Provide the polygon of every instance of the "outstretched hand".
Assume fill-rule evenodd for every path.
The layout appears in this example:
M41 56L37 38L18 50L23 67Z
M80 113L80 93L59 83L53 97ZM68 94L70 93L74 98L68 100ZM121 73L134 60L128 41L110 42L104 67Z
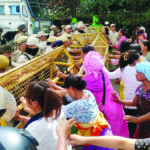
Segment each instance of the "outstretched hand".
M127 115L126 115L122 118L128 122L138 123L136 122L138 122L138 118L133 116Z
M53 81L49 78L45 80L47 83L48 81L48 83L51 87L55 87L56 85L54 81Z
M71 119L66 122L66 123L58 125L56 128L57 135L64 138L66 140L69 138L71 131L72 126L74 125L75 121L74 119Z
M70 136L69 143L72 145L81 145L85 144L83 141L83 137L75 134L74 134Z
M120 104L120 100L121 102L120 98L116 92L114 92L113 91L112 96L114 96L114 99L113 100L118 103Z

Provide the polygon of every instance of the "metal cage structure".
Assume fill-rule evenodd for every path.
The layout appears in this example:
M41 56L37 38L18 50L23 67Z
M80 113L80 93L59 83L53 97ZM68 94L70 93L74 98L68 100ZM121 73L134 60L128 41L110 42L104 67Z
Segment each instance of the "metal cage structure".
M48 78L50 78L56 83L61 84L63 83L57 75L57 71L60 71L64 73L71 70L74 72L72 73L77 73L77 70L75 66L75 61L71 56L64 46L62 46L57 48L46 54L44 54L33 59L28 62L13 69L1 75L0 76L0 86L1 86L7 90L12 94L13 94L16 100L19 109L23 109L23 105L20 100L20 97L24 96L25 92L26 89L30 82L37 81L43 81ZM101 33L89 33L85 34L79 34L75 35L72 39L72 44L69 48L74 49L76 48L81 49L85 44L89 44L94 46L95 50L103 56L104 60L105 60L108 53L108 45L105 39ZM0 119L0 126L6 126L7 124L8 123ZM20 124L15 127L19 128L23 128L24 124L20 122ZM82 59L78 59L80 65L82 63Z

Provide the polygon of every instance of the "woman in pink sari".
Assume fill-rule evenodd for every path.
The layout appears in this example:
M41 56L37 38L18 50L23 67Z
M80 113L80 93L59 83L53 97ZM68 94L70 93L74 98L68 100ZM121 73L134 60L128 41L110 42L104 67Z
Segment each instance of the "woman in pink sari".
M115 91L114 90L110 81L107 75L104 71L103 69L104 65L104 62L102 57L99 53L95 52L89 52L85 57L83 63L84 69L86 74L83 79L86 81L86 89L87 89L93 93L96 99L100 111L103 111L105 116L111 127L113 134L116 135L125 137L129 137L127 122L124 119L123 121L124 114L125 116L122 106L114 101L115 97L111 94Z

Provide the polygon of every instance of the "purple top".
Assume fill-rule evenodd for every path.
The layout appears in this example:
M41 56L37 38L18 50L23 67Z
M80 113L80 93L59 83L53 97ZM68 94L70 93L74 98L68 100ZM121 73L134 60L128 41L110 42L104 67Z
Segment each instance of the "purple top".
M116 49L120 50L119 49L122 41L127 40L128 39L124 36L121 36L119 39L118 44L117 42Z
M146 100L150 101L150 89L149 89L145 92L143 92L142 87L143 85L141 83L141 86L140 84L136 90L136 96L140 96L140 92L141 94L141 98L145 98ZM141 90L142 90L142 91L141 92Z

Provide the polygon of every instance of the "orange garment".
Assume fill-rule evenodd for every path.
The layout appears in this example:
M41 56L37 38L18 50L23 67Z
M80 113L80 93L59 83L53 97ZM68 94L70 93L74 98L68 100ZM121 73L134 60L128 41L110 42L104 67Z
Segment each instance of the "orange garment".
M76 134L83 136L99 136L102 132L104 128L105 130L108 126L108 123L106 119L104 117L102 112L99 112L95 119L91 122L87 123L76 123L75 126L78 130L78 133Z

